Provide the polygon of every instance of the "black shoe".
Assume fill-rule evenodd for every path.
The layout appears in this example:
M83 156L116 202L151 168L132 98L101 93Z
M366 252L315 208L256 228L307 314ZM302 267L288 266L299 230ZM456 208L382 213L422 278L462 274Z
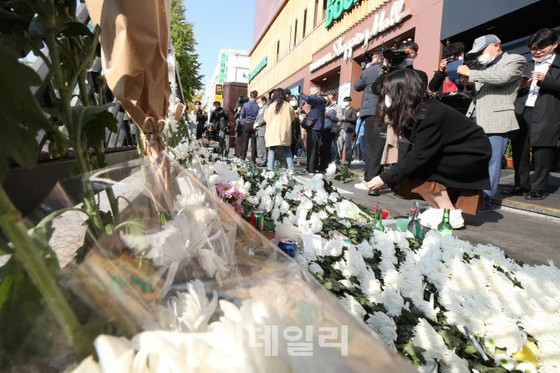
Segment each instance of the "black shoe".
M482 207L478 209L478 212L484 213L491 212L493 211L492 206L490 201L485 201L483 206Z
M390 192L393 190L390 187L385 184L384 184L378 189L379 193L385 193Z
M501 194L507 196L520 196L530 191L526 189L519 186L515 186L515 187L501 191Z
M546 198L547 196L548 195L544 192L542 191L538 191L532 190L526 194L524 198L528 200L542 200Z
M369 190L368 193L369 196L380 196L379 190Z

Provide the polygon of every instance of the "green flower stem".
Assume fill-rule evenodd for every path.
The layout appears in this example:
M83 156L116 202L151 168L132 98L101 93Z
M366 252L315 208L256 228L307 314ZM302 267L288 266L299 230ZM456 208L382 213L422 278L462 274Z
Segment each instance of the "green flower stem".
M33 240L29 235L19 212L12 203L2 186L0 186L0 227L8 238L13 243L15 259L19 261L24 268L39 291L47 305L64 331L75 351L82 357L86 356L90 352L86 340L78 337L80 330L80 324L78 320L62 292L55 279L49 270L42 256L37 253L36 246Z
M52 61L52 65L51 72L55 86L59 90L60 98L60 107L63 120L70 132L74 134L74 150L80 173L86 175L91 169L87 152L82 143L82 134L78 124L74 123L70 105L73 87L65 82L60 63L59 50L58 52L56 37L52 31L47 33L45 40L46 45L49 50ZM95 201L93 188L90 182L86 180L84 182L85 194L83 201L85 210L92 221L96 237L100 237L105 230ZM80 72L76 72L76 80Z

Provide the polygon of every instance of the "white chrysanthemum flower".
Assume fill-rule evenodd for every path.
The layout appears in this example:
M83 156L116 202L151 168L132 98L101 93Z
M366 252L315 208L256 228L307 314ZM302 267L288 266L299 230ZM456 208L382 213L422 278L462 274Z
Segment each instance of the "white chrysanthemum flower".
M369 327L376 333L384 344L393 352L397 352L395 342L398 336L397 332L397 328L395 323L393 319L382 312L375 312L371 314L366 322Z
M383 294L380 283L378 279L376 279L375 275L370 268L368 271L362 274L360 281L359 286L366 299L371 302L377 304L383 304Z
M336 164L333 162L331 162L328 166L324 175L325 180L332 180L332 178L334 178L336 171Z
M325 256L331 256L336 257L341 255L342 254L343 244L342 246L342 241L336 240L329 240L331 241L327 241L324 247L323 251Z
M320 190L316 192L314 197L313 198L313 202L317 205L323 206L327 204L328 202L328 193L324 190Z
M404 305L404 300L395 287L387 286L383 290L382 297L384 306L386 310L388 315L393 317L400 316Z
M524 362L517 364L515 367L515 369L520 371L523 373L538 373L538 370L536 366L530 362Z
M329 195L329 200L334 203L336 203L340 198L340 194L339 194L336 192L331 192Z
M204 285L200 280L195 280L187 285L187 293L178 293L176 297L172 297L168 302L169 307L174 313L180 323L181 331L189 332L202 331L207 330L209 321L216 309L218 300L217 292L213 290L212 300L208 301Z
M355 285L350 280L346 279L342 279L337 281L343 286L349 290L351 290L355 289Z
M448 350L446 345L443 339L429 323L426 319L421 318L414 329L414 336L412 341L415 346L423 348L425 350L422 354L426 360L432 358L438 360L440 360L444 358L445 351Z
M312 191L317 191L324 190L324 182L323 175L321 174L315 174L308 182L307 187Z
M333 206L329 205L325 207L325 208L327 212L327 213L331 214L331 215L336 213L336 209Z
M255 196L250 196L245 200L249 203L256 206L257 205L259 205L260 201L260 199Z
M283 199L279 206L279 212L283 214L288 212L290 208L290 207L289 203L284 200Z
M443 373L470 373L469 366L468 362L464 359L463 359L458 356L453 352L449 350L446 350L443 358L440 362L441 369Z
M486 332L484 338L491 339L495 341L497 347L505 348L508 354L512 355L524 346L527 341L527 334L519 328L515 320L509 318L501 314L494 314L485 321L486 325Z
M317 213L312 213L312 214L309 220L311 232L314 233L318 233L322 231L323 227L323 222L319 214Z
M502 353L497 353L494 357L496 365L502 366L504 368L508 370L512 370L515 366L515 362L512 357L506 354Z
M342 305L347 311L358 319L362 321L367 313L360 303L352 296L345 292L343 297L339 298L339 301Z
M277 222L280 216L280 210L276 207L274 207L271 212L271 219L275 222Z
M223 181L220 175L216 174L213 174L209 176L208 179L209 184L217 184Z

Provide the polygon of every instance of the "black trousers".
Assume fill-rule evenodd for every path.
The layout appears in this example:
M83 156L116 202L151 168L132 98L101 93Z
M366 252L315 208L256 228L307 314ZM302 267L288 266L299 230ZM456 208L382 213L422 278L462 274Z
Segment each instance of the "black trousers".
M311 161L311 157L314 145L314 138L312 129L307 131L306 142L305 146L306 154L307 165L306 167L307 171L311 172L310 169Z
M364 179L365 181L369 181L383 172L383 168L381 164L380 165L386 140L386 137L382 137L382 133L386 134L387 124L376 121L374 116L368 116L364 118L364 135L366 155Z
M308 147L307 152L309 157L308 166L308 170L310 173L314 173L318 170L319 164L320 153L322 141L322 131L312 130L308 132L308 137L310 136L312 137L311 142L311 148ZM309 142L308 145L309 147Z
M324 129L322 130L320 150L319 158L319 162L318 171L324 172L327 168L332 159L332 155L331 151L332 145L332 139L333 135L330 128L328 129Z
M552 146L548 147L535 146L531 146L530 129L532 124L533 112L533 108L526 107L522 116L518 116L521 134L523 135L523 145L521 150L520 159L518 170L519 178L519 184L522 188L529 189L536 191L546 191L548 180L555 161L557 148ZM531 150L534 167L534 172L530 183L531 159Z
M253 129L253 123L245 123L243 127L243 143L241 151L240 158L244 160L246 159L249 146L249 142L251 141L251 161L256 162L256 141L255 132Z

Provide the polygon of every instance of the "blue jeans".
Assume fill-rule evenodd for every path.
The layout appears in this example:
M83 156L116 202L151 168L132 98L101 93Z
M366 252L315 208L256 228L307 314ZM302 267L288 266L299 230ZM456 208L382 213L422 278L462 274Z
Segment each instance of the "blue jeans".
M274 168L274 164L276 156L276 153L281 147L284 152L288 169L294 169L294 163L292 151L290 146L271 146L273 147L269 147L268 152L267 169L269 170L273 170Z
M363 135L360 136L359 135L355 141L357 142L354 148L354 157L356 160L365 161L366 156L365 155L365 143Z
M501 167L502 159L506 149L507 145L508 138L508 134L489 134L487 135L491 145L492 153L491 158L489 164L489 177L491 186L491 190L483 190L485 200L489 200L494 197L497 192L499 182L501 174Z

